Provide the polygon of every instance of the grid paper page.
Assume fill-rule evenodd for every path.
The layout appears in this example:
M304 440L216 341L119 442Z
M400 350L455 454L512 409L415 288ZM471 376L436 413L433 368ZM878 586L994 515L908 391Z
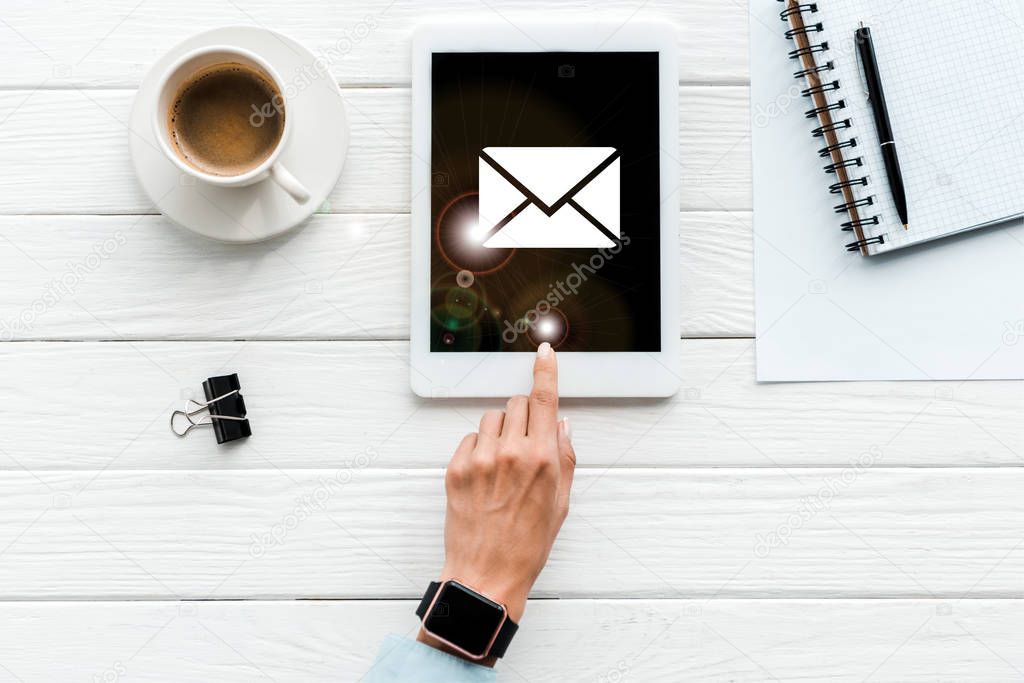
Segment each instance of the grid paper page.
M836 116L853 120L849 134L857 138L858 147L846 151L847 156L863 156L870 183L857 196L874 195L875 205L861 209L865 218L878 214L882 224L865 229L868 235L885 234L885 244L871 248L873 254L959 232L1024 213L1024 11L1021 0L938 1L908 0L819 0L819 14L806 16L808 23L821 22L826 30L812 42L828 40L831 50L821 57L834 61L841 87L830 100L844 99L848 107ZM871 29L906 188L910 229L905 232L894 207L853 36L861 22Z

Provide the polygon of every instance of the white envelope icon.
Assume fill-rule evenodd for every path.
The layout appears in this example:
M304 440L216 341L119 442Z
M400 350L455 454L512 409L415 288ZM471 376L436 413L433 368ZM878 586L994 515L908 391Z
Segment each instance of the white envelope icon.
M611 147L486 147L479 155L479 237L485 248L540 248L613 247L620 236L620 160L618 151Z

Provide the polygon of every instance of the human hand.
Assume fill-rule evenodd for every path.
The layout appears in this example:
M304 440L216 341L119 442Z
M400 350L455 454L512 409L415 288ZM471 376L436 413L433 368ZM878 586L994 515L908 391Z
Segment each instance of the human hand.
M479 432L467 435L457 448L446 473L447 510L445 528L445 564L439 580L455 579L507 606L509 618L518 622L523 614L528 593L543 568L567 512L576 458L567 419L558 420L557 364L554 352L546 342L540 346L535 360L533 389L530 396L514 396L508 402L505 411L488 411L480 420ZM430 636L421 632L420 640L432 644Z

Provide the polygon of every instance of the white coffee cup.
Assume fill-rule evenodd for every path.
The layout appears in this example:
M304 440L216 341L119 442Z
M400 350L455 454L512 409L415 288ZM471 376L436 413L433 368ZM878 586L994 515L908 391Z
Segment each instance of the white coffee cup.
M201 48L188 53L171 65L160 79L156 90L158 94L153 121L156 137L165 155L182 171L204 182L223 187L244 187L270 178L300 204L306 203L310 197L309 191L278 160L288 140L293 122L293 117L288 115L288 104L284 83L277 72L264 60L250 51L242 48L221 45ZM263 75L275 85L281 101L274 103L275 109L285 114L282 134L273 152L257 166L235 175L218 175L205 172L187 163L179 154L170 138L171 134L167 119L169 111L184 84L201 71L220 64L240 64L255 70Z

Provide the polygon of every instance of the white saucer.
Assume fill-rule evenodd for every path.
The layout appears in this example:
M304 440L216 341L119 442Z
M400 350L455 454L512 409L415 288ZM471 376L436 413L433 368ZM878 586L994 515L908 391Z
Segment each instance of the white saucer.
M300 224L321 206L336 183L343 167L349 140L348 124L340 90L330 73L319 76L314 67L315 56L292 39L267 30L249 27L226 27L196 35L179 44L156 62L143 81L134 102L130 120L130 149L137 177L150 199L163 214L182 227L215 240L234 243L258 242L277 236ZM260 55L276 69L286 85L291 85L288 114L294 120L291 137L279 160L310 191L311 199L300 205L270 179L242 188L221 188L195 179L181 172L161 151L152 128L153 108L156 102L155 83L173 61L193 49L212 44L228 44L248 49Z

